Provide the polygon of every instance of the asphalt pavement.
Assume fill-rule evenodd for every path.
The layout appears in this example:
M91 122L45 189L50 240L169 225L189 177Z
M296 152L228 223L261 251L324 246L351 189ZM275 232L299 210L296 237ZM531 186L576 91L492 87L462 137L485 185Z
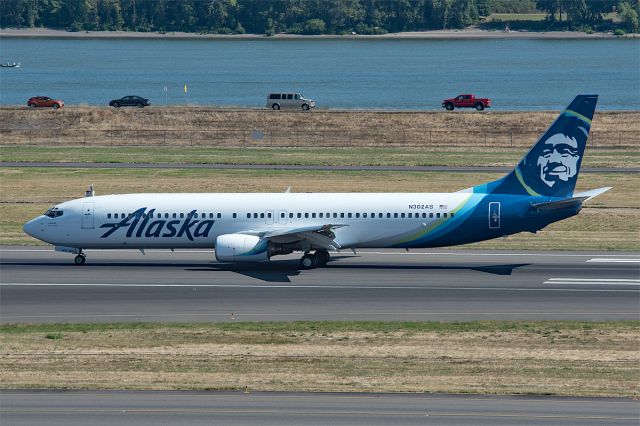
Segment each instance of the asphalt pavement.
M448 321L488 320L617 320L640 319L640 254L628 252L567 252L432 250L374 250L337 253L326 267L300 271L296 255L283 256L262 264L228 264L215 262L213 250L147 250L145 255L135 250L87 250L87 264L75 266L72 255L55 252L49 247L5 247L0 248L0 323L163 321L196 322L225 321L368 320L425 320Z
M199 425L308 425L478 425L637 425L640 420L640 402L629 399L462 395L422 394L360 394L275 393L202 392L103 391L0 391L0 422L3 426L22 425L70 426L90 424L94 426Z

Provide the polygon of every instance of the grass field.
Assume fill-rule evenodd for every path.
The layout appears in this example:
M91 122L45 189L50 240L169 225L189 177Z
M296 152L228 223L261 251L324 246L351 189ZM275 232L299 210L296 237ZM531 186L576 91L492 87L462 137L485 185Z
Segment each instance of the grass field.
M424 149L404 147L386 148L295 148L259 148L251 147L243 148L219 147L214 149L201 147L156 147L152 148L132 147L56 147L6 146L1 149L0 157L2 161L41 162L122 163L235 164L322 165L426 166L514 166L526 152L525 148L468 147L464 148L436 148ZM619 149L588 149L584 158L583 167L637 167L640 162L640 150L633 148Z
M178 324L100 324L0 326L0 343L4 351L0 361L0 386L5 388L106 389L233 389L304 391L447 392L458 393L540 394L629 397L640 390L640 322L516 322L435 323L431 322L409 323L341 322Z
M22 232L22 223L40 214L55 203L82 196L89 183L95 184L97 194L148 192L161 188L167 192L280 192L290 186L294 192L369 192L373 190L383 192L444 192L455 191L502 176L492 173L398 172L288 171L258 170L128 169L19 168L1 168L0 173L2 184L2 201L0 205L0 244L42 244ZM516 249L639 250L640 220L639 176L635 174L593 174L583 173L578 183L578 191L605 186L614 186L613 190L591 201L577 217L551 225L538 234L519 234L508 238L463 246L469 248Z

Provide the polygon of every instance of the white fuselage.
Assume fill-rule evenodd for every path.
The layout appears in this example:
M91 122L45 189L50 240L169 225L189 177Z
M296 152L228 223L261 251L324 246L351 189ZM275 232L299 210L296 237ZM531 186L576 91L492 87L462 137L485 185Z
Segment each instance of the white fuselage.
M213 248L218 235L328 225L344 225L335 230L335 241L342 247L388 247L396 245L400 236L452 219L451 213L470 198L470 193L221 193L145 193L139 194L113 195L89 197L64 202L55 208L63 213L56 217L40 216L27 223L24 228L28 234L54 245L81 248Z

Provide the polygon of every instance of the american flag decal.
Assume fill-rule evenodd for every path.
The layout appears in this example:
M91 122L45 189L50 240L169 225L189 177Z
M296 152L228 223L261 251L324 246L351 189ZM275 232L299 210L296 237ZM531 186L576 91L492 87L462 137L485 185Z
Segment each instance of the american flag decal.
M439 205L439 208L442 209L447 209L447 205Z

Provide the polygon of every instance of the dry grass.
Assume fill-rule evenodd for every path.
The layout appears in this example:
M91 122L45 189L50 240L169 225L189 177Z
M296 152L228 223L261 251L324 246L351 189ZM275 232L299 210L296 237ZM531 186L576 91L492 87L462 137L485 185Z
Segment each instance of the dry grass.
M305 391L374 391L516 393L575 395L628 396L639 390L640 368L640 330L636 324L615 323L602 326L595 324L580 326L543 322L505 328L498 325L467 330L441 326L431 332L428 327L398 326L392 331L346 324L336 328L318 326L301 329L294 325L278 327L234 324L240 327L220 325L146 326L142 329L122 327L106 329L58 332L60 339L49 339L44 331L0 332L3 356L0 360L0 381L3 387L27 387L135 389L237 389Z
M241 110L183 107L132 109L117 109L102 107L72 107L55 111L0 107L0 121L3 125L0 134L0 144L75 145L181 145L204 146L391 146L528 147L556 116L558 112L497 112L471 113L467 111L450 113L440 112L330 111L317 110L310 113L245 109ZM597 112L590 142L591 147L640 147L640 112ZM262 138L255 140L252 133L257 130L263 134Z
M2 168L0 172L1 187L0 220L0 244L37 244L35 240L22 232L22 224L56 203L81 196L89 183L94 183L98 194L152 192L159 188L166 192L281 192L290 185L296 192L368 192L374 189L381 192L450 192L497 178L498 174L476 173L460 173L342 172L243 170L184 170L100 169ZM638 250L640 246L640 202L639 177L635 174L582 174L577 190L583 190L612 185L614 189L591 201L579 216L552 225L537 235L519 234L508 238L465 246L469 248L515 249Z

